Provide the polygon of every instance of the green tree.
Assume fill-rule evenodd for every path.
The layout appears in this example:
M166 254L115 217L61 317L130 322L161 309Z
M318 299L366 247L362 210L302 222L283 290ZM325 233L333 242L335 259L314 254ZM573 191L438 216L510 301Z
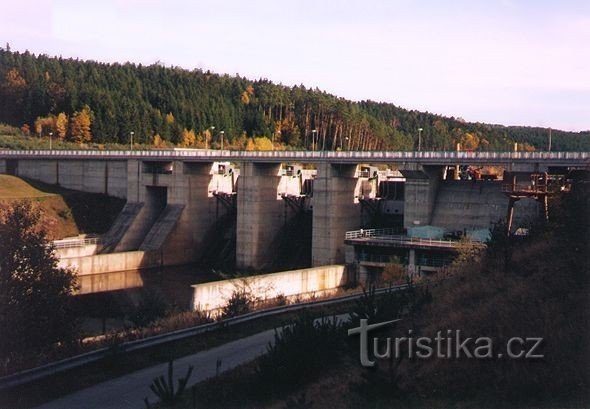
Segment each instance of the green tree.
M75 273L71 270L58 267L58 260L43 228L39 223L40 217L39 212L28 202L22 201L0 209L0 361L5 367L25 356L33 356L57 343L72 340L77 328L77 322L72 305L73 295L77 288Z

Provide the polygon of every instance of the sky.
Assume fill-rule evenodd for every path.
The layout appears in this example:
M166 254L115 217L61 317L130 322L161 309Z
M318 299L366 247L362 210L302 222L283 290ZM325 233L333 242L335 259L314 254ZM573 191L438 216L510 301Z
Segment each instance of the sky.
M264 78L289 86L301 84L353 100L370 100L388 102L402 107L462 118L468 121L513 125L541 126L574 131L590 130L590 1L502 0L474 1L347 0L333 1L311 0L272 1L268 0L163 0L21 0L4 4L0 18L0 44L9 43L13 50L108 62L161 63L189 69L197 68L255 79Z

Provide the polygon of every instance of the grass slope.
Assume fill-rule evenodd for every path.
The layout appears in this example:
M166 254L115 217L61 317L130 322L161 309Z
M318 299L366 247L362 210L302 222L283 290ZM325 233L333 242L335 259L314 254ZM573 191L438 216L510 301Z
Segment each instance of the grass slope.
M18 177L7 175L0 175L0 200L27 199L36 199L40 198L53 197L57 196L56 194L45 192L34 187Z
M8 175L0 175L0 207L6 207L12 202L22 200L31 200L41 213L41 219L43 224L47 230L49 238L53 240L79 235L79 230L73 216L71 210L61 195L38 188L17 177Z

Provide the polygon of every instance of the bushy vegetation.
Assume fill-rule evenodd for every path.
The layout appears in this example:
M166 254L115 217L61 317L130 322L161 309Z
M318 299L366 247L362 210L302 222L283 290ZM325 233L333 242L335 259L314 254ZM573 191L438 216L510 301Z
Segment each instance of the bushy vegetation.
M0 373L7 373L22 365L26 365L33 357L46 354L53 349L56 344L74 342L77 332L77 318L72 306L73 295L77 287L75 271L58 267L58 261L48 240L43 226L39 224L39 213L35 211L31 203L22 201L0 209Z
M358 326L360 319L367 319L370 323L381 322L399 318L405 315L414 313L433 299L429 289L426 285L418 287L413 284L410 279L407 279L407 288L403 290L398 290L390 287L386 293L377 295L375 286L370 286L369 289L363 289L363 295L356 301L354 309L351 312L351 316L349 326L354 327Z
M245 314L253 310L255 302L256 301L249 291L245 289L238 289L235 290L222 308L221 314L221 318L224 319L235 317L239 315Z
M51 131L55 140L87 144L117 143L128 146L134 131L134 142L159 147L174 145L203 148L219 148L224 130L224 149L272 149L273 145L280 148L328 150L378 150L382 149L411 150L417 148L418 128L422 128L422 146L424 150L454 150L459 142L467 150L511 150L515 141L525 150L546 149L548 129L527 127L509 127L466 122L462 119L403 109L392 104L369 101L353 102L302 85L290 87L274 84L266 79L252 80L238 76L220 75L200 70L191 71L160 65L108 64L9 51L0 48L0 121L13 126L5 131L10 135L16 135L15 128L21 129L21 134L46 138ZM553 135L553 150L590 150L590 132L573 133L554 130Z
M419 408L442 407L514 408L529 407L588 407L590 400L590 348L586 341L590 333L590 257L590 185L588 179L577 181L572 192L553 199L550 208L551 222L533 227L529 237L517 239L507 237L504 226L498 225L486 251L465 247L445 278L428 286L410 286L408 291L392 291L379 297L371 287L355 305L350 326L357 327L359 319L366 318L372 323L403 317L395 325L371 332L368 344L372 346L374 336L396 338L429 336L432 340L440 330L445 337L448 330L460 330L463 338L488 337L493 340L494 356L486 359L432 357L425 359L408 358L408 343L402 343L399 357L378 360L375 368L362 368L359 364L358 338L351 338L342 333L323 336L331 331L316 331L311 321L280 336L267 355L252 365L241 368L198 386L204 404L214 407L277 407L277 401L268 401L268 396L279 396L291 407L309 407L311 402L334 407L408 407ZM545 355L540 359L509 359L495 356L496 352L504 352L510 337L542 337L543 341L535 353ZM329 349L340 353L334 360L324 360L322 368L316 368L306 360L316 352L306 349L310 343L322 349L331 342ZM341 338L350 348L341 348L333 338ZM341 389L333 387L344 384Z
M463 338L490 337L494 344L494 357L487 359L469 359L464 356L458 359L406 359L386 361L375 371L367 371L361 390L372 387L372 393L363 397L365 404L386 405L401 399L437 399L450 402L471 401L477 406L501 407L545 404L549 407L574 402L585 408L590 402L588 387L590 380L590 348L585 340L590 333L589 292L590 255L589 240L590 193L587 182L577 182L572 193L554 199L551 209L552 222L532 230L528 238L516 240L506 238L505 231L496 235L485 253L476 258L466 259L454 268L454 277L445 281L435 290L433 302L423 307L410 323L403 323L383 336L397 337L406 336L411 328L416 336L436 337L437 331L460 330ZM507 359L505 350L508 340L514 337L539 337L544 339L536 353L544 355L543 359ZM496 357L497 352L503 353L503 357Z
M185 390L194 368L192 365L188 367L185 376L177 380L177 385L175 388L174 379L174 374L173 361L169 361L168 366L167 377L161 376L155 378L150 386L150 388L159 399L162 404L167 405L172 405L180 400ZM148 398L146 397L144 401L147 408L150 407Z
M276 396L280 397L302 385L314 379L324 370L334 365L342 355L345 338L345 334L341 322L334 317L327 317L317 318L304 310L294 322L276 330L274 342L268 346L267 353L258 360L257 372L260 384L264 386Z
M137 327L144 327L166 316L170 308L160 293L154 290L142 290L138 304L129 316L129 320Z

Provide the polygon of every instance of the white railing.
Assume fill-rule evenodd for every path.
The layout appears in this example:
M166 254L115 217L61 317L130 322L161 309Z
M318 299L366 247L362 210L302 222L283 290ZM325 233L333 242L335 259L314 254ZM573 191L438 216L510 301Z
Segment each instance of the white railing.
M286 160L293 159L318 161L339 159L352 161L357 160L410 160L427 162L431 161L442 160L446 162L467 159L475 161L526 161L537 160L551 161L586 162L590 160L590 152L458 152L454 151L442 152L430 152L426 151L416 152L390 151L240 151L218 150L95 150L9 150L0 150L0 157L6 158L15 157L71 157L132 158L180 159L189 158L198 159L221 158L237 160L242 159L267 159Z
M345 240L364 240L368 241L375 240L409 245L410 244L416 245L436 247L457 248L462 244L461 241L455 240L445 240L425 238L410 237L404 235L400 235L398 231L394 229L359 229L361 230L350 231L345 233ZM470 240L470 244L481 244L481 242L474 240Z
M363 229L351 231L345 233L346 240L351 239L386 236L389 237L403 237L398 233L400 233L398 229L386 228L381 229Z
M73 248L79 248L84 247L88 245L97 245L101 242L99 238L85 238L83 239L69 239L59 240L53 241L53 244L56 249Z

